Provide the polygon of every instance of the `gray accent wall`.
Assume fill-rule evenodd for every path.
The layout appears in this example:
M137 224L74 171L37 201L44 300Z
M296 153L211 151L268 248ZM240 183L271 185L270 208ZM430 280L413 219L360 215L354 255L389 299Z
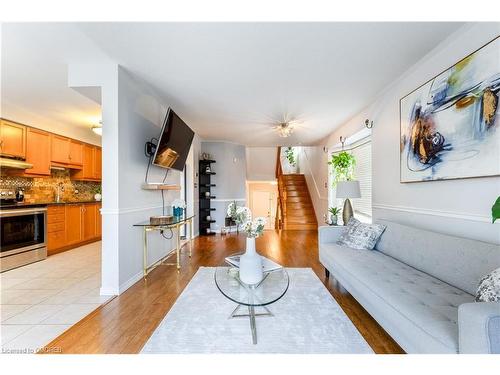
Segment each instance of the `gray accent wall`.
M224 224L225 215L227 207L232 200L237 200L237 205L246 205L246 151L245 146L229 142L211 141L202 141L201 146L201 152L210 154L212 159L216 161L211 168L217 174L212 176L212 180L217 186L212 189L212 193L217 198L211 202L211 206L217 209L212 213L211 217L217 221L211 225L211 229L218 232Z

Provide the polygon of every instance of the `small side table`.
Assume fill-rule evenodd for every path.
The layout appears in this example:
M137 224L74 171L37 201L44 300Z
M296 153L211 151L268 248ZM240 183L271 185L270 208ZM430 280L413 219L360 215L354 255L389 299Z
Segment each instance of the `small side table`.
M176 263L170 264L176 266L179 273L180 267L180 254L181 248L180 241L180 229L183 225L187 225L189 228L189 258L192 254L192 243L194 236L193 219L195 215L189 216L174 217L174 219L171 223L165 224L151 224L149 220L134 224L135 227L143 227L143 277L146 281L147 276L153 269L162 264L170 256L175 252L176 254ZM163 257L151 265L147 265L148 257L148 241L147 236L148 232L172 229L176 231L176 248L169 252Z

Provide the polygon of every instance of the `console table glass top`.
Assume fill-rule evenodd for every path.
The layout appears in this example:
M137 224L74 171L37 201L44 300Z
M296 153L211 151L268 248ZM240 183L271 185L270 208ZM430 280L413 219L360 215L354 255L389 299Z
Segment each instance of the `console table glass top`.
M185 216L175 217L174 215L172 222L167 223L163 224L151 224L149 220L143 221L135 224L132 226L143 227L156 227L161 226L165 227L178 225L178 224L182 225L187 223L186 222L194 218L196 216L194 215L188 215L190 216Z

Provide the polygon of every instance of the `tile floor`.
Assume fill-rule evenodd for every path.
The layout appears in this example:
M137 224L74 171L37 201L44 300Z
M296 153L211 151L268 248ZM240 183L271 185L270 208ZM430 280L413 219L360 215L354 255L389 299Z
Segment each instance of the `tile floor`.
M45 345L110 298L99 294L101 271L101 241L90 244L49 257L45 260L0 274L0 289L1 293L0 310L0 330L2 353L18 352L23 353L30 353Z

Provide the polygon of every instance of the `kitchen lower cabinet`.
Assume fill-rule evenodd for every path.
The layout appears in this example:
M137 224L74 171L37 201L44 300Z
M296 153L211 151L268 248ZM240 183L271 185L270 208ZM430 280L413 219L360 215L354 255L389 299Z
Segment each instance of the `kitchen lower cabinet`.
M101 220L100 211L101 203L76 203L72 204L50 205L47 210L47 243L48 255L52 255L67 250L71 249L90 242L100 240L101 236Z
M83 239L84 241L92 239L96 237L96 217L97 205L93 204L83 205L83 211L82 215L83 223Z
M66 230L66 245L70 245L78 243L83 240L83 204L65 204Z

